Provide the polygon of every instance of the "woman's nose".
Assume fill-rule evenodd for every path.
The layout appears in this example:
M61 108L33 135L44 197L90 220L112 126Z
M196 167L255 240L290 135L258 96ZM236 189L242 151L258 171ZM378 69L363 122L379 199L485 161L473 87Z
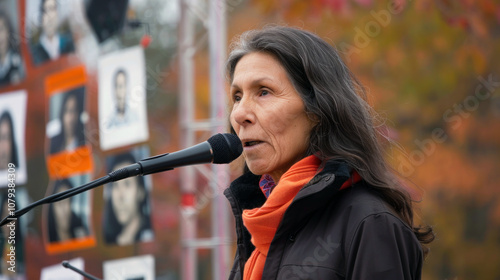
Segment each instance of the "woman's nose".
M255 123L255 116L254 107L251 101L247 99L243 98L240 101L234 104L233 109L231 113L231 118L232 118L234 122L241 126L244 126Z

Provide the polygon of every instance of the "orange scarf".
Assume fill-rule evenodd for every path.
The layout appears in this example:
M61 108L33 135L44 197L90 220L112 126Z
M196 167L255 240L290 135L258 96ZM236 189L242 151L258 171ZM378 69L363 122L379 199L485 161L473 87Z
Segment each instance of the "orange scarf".
M321 162L316 156L312 155L303 159L296 163L286 172L281 177L278 183L262 207L244 211L242 216L244 224L252 236L252 242L256 248L252 253L245 265L244 274L244 280L253 279L261 279L267 254L272 240L283 215L300 189L312 179L317 172Z
M285 212L299 191L304 186L318 173L321 160L315 156L311 155L294 164L288 171L283 174L278 183L262 207L248 210L244 210L242 216L244 224L252 236L251 242L256 247L247 261L244 270L244 280L261 280L266 259L270 245L273 239L280 222ZM360 180L360 176L354 171L353 177L342 185L341 189L348 187L353 183Z

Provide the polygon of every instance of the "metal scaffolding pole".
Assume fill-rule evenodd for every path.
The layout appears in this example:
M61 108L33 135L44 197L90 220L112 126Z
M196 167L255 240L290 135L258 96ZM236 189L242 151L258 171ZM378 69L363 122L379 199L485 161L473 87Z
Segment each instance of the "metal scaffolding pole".
M227 112L224 73L224 66L226 55L226 27L225 0L180 0L179 43L179 116L181 124L181 142L184 149L195 144L196 132L200 131L209 132L213 134L227 132ZM181 208L181 236L182 252L181 269L182 279L188 280L197 279L197 253L199 249L207 248L212 250L212 280L227 279L229 268L228 213L229 209L222 193L223 189L229 185L229 169L227 165L213 165L211 169L198 166L181 168L180 175L182 197ZM194 63L193 58L196 52L194 33L196 18L202 22L208 34L210 64L210 119L205 121L195 120L194 113L195 96L194 92L195 84ZM199 209L196 199L196 177L198 173L207 178L210 192L202 199L211 199L211 238L197 238L197 216ZM208 5L208 16L206 12L203 5Z
M195 52L194 41L194 26L192 13L189 12L189 7L193 2L189 0L181 0L180 3L179 39L179 117L181 132L181 142L182 148L186 148L194 145L194 134L191 129L191 125L194 121L194 69L193 56ZM194 200L195 194L195 172L193 166L188 166L180 169L181 209L181 220L180 224L181 236L182 241L191 240L196 238L196 212ZM195 279L197 273L196 266L197 260L196 249L192 247L187 247L183 245L181 257L181 271L182 279Z
M221 120L222 122L227 119L227 112L224 73L224 66L226 55L226 35L225 0L209 0L209 23L208 27L209 35L210 71L211 118L216 121ZM212 200L212 236L218 241L219 245L214 247L212 254L213 279L227 279L228 273L227 265L229 261L228 233L228 205L222 193L224 188L229 184L229 171L227 165L213 165L212 170L215 175L214 181L211 185L214 196ZM213 134L227 132L227 127L223 125L213 124L212 129Z

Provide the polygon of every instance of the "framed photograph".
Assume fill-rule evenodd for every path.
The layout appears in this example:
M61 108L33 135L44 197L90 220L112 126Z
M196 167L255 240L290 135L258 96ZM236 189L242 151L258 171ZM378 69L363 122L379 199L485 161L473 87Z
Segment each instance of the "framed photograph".
M145 67L144 52L141 47L134 47L105 55L99 60L98 65L99 92L98 105L100 144L102 150L107 150L147 141L149 137L146 100L145 83Z
M24 185L27 181L27 168L25 146L26 105L27 99L27 93L23 90L11 92L0 94L0 187L7 187L7 171L9 162L15 164L16 185Z
M48 144L46 146L47 154L47 165L49 173L49 177L53 179L66 178L75 174L80 174L92 171L93 166L91 146L86 140L85 133L85 125L88 119L88 115L86 111L85 85L86 79L85 67L80 66L72 68L48 76L45 81L45 87L48 110L48 116L46 130L47 140Z
M151 188L151 180L149 176L136 176L114 182L106 185L104 189L104 200L105 204L103 222L103 238L106 244L123 246L141 242L152 241L154 237L151 219L151 204L150 200ZM132 150L113 155L107 158L106 163L108 173L134 163L143 158L149 155L148 149L143 145Z
M18 0L5 0L0 2L0 87L12 84L16 84L25 79L26 74L24 60L22 57L20 49L21 39L19 25Z
M90 192L84 192L77 195L48 205L44 207L44 220L46 247L47 253L59 253L81 249L91 247L95 245L95 239L91 231L90 219L91 213L91 203ZM47 196L58 193L78 187L90 181L90 174L85 174L57 180L50 182L47 192Z
M85 96L85 87L79 87L67 91L53 94L50 96L49 105L49 121L47 125L47 135L50 140L49 150L49 154L56 154L62 152L68 152L73 151L85 145L84 128L84 123L87 114L84 110Z
M75 46L72 33L69 27L68 18L73 7L79 1L73 0L26 0L26 17L25 32L33 63L36 66L41 65L47 62L56 60L61 56L75 52Z

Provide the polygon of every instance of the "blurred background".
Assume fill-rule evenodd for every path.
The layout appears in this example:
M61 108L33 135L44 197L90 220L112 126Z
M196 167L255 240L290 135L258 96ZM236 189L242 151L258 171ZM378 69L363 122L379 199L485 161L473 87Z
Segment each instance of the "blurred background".
M395 170L408 180L418 210L417 218L434 227L436 238L425 261L423 279L500 279L500 107L500 2L492 0L398 0L384 1L362 0L226 0L215 11L225 25L220 29L224 54L233 38L245 31L275 24L294 26L314 32L337 48L351 70L365 86L369 101L384 121L383 131L402 148L387 148L388 158ZM182 46L179 38L183 38L180 22L183 9L193 18L193 33L194 119L209 119L211 115L211 71L209 26L206 20L210 1L152 0L130 0L123 12L125 21L115 33L98 34L86 12L92 1L57 1L61 19L58 29L71 33L74 49L48 62L36 64L33 39L36 34L37 18L41 18L40 1L3 1L0 8L11 12L16 53L22 61L18 77L0 86L0 99L23 90L26 97L23 147L26 164L26 181L17 183L18 205L25 205L49 194L54 178L48 175L48 124L51 111L47 88L47 79L68 69L84 66L86 146L90 149L91 168L85 171L93 180L107 173L106 159L140 145L147 147L152 155L175 151L183 148L181 100ZM155 239L127 245L107 245L102 234L105 208L105 196L102 186L88 193L88 224L93 242L79 248L68 248L54 252L48 249L43 208L36 208L21 220L23 252L17 251L18 261L24 258L24 273L17 279L40 279L43 269L66 260L82 258L84 270L103 278L103 262L137 256L153 256L155 279L183 279L183 248L181 229L183 222L182 206L190 199L196 200L195 235L204 239L213 234L212 197L219 196L225 186L218 186L216 195L210 192L206 176L196 175L194 197L186 197L181 190L182 171L176 170L150 176L150 217ZM103 58L134 47L142 48L144 57L142 86L147 114L148 138L105 150L100 146L99 101L102 94L99 62ZM214 262L224 261L229 270L235 248L234 221L227 214L228 234L226 242L229 258L218 259L207 246L196 247L195 279L214 279ZM227 171L231 179L239 175L240 166L232 164ZM18 108L17 100L4 98L7 108ZM204 141L211 135L200 131L195 137L198 142ZM103 18L113 22L114 14L109 12ZM2 262L7 253L3 249ZM2 273L9 279L2 266Z

